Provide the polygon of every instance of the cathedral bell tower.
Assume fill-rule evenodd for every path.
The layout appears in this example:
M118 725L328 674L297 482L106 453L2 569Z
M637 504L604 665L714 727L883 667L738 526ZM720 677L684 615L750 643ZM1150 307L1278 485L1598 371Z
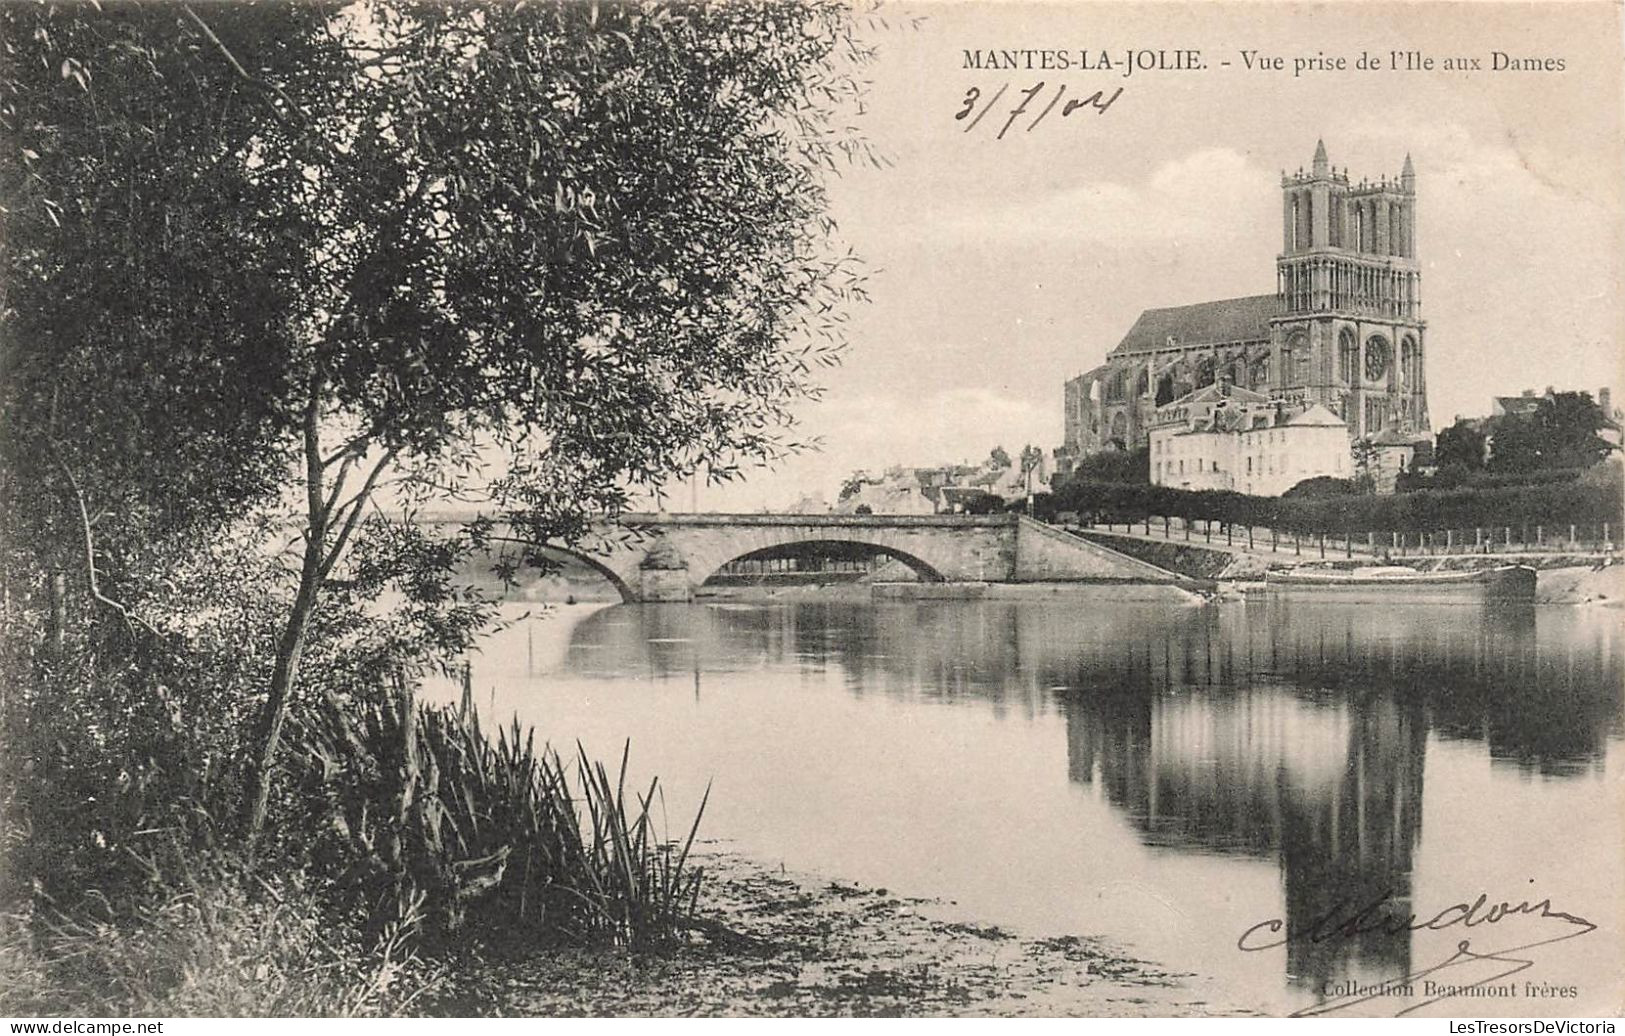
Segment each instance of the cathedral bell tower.
M1430 435L1424 369L1424 323L1420 318L1420 269L1415 252L1416 176L1408 154L1399 177L1351 182L1346 171L1331 168L1324 145L1318 142L1309 173L1283 174L1283 246L1277 260L1279 313L1271 322L1271 391L1296 403L1321 403L1344 418L1353 437L1373 436L1389 430L1412 439Z

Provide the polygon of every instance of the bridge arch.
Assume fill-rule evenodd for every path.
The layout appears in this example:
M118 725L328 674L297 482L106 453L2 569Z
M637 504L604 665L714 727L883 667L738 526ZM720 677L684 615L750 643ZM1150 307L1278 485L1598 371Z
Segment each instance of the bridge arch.
M638 591L628 583L627 579L608 564L604 557L580 550L549 543L545 549L583 564L605 578L614 588L624 604L640 600Z
M949 578L935 566L913 553L873 540L848 536L828 536L809 538L790 536L766 545L753 547L718 562L714 556L703 561L704 570L692 568L689 573L695 588L704 585L728 565L738 561L787 555L799 548L860 548L872 554L892 558L907 566L924 582L946 582Z

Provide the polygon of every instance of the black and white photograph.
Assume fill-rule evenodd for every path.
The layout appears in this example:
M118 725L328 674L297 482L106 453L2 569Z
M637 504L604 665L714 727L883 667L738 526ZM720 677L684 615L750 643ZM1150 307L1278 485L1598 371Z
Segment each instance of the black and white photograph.
M15 1033L186 1033L194 1019L839 1017L1541 1019L1606 1034L1625 1011L1625 16L1622 3L1295 0L0 0L0 1012Z

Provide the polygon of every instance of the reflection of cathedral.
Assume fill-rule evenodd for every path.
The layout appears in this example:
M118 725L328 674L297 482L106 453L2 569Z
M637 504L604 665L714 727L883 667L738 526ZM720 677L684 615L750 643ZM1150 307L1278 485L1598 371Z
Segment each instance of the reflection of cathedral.
M1295 933L1314 933L1321 921L1332 937L1292 939L1284 951L1290 981L1313 992L1338 979L1385 980L1410 971L1411 932L1363 930L1343 938L1334 929L1367 905L1369 921L1407 916L1422 834L1422 800L1432 742L1480 742L1490 763L1555 780L1603 779L1607 746L1624 725L1625 639L1616 625L1558 611L1537 612L1534 606L1370 609L1359 605L1292 606L1276 600L1217 610L1116 602L1110 607L1035 606L1033 602L945 601L893 606L810 600L719 607L622 604L585 618L572 634L573 667L594 675L692 681L696 697L709 674L787 668L803 672L838 670L851 696L985 707L999 717L1061 713L1066 729L1066 781L1096 789L1145 844L1167 853L1272 861L1280 868L1280 916ZM974 769L950 774L955 782L976 783ZM965 809L986 808L986 801L969 795Z
M1275 293L1144 311L1102 365L1065 383L1065 443L1056 452L1062 471L1089 452L1145 445L1156 408L1219 380L1262 393L1296 411L1319 403L1344 420L1352 437L1426 438L1429 432L1424 367L1424 325L1419 315L1420 267L1415 254L1415 175L1408 155L1399 177L1354 183L1329 165L1324 146L1318 144L1310 171L1283 175L1283 233Z
M1201 694L1130 693L1081 696L1067 705L1068 771L1074 782L1102 785L1109 800L1128 815L1148 844L1180 851L1246 855L1280 862L1285 920L1293 932L1305 932L1320 918L1346 919L1369 907L1366 920L1404 918L1409 906L1413 854L1420 828L1426 725L1419 700L1404 704L1376 695L1363 704L1308 700L1279 686L1211 686ZM1410 971L1410 932L1374 930L1346 938L1295 938L1287 943L1287 974L1309 990L1355 974L1394 977ZM1290 643L1272 642L1269 647L1297 653Z

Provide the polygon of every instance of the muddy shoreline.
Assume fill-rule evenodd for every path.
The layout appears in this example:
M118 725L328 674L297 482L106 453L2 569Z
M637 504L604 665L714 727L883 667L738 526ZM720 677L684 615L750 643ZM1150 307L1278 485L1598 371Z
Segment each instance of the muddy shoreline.
M424 1013L437 1015L589 1017L735 1016L1186 1016L1256 1014L1203 997L1186 982L1191 977L1136 958L1105 941L1082 933L1039 940L958 918L955 904L768 866L715 841L697 847L695 860L707 873L699 908L702 920L687 943L666 954L640 956L617 950L557 949L465 963L450 984L456 993L424 1006Z

